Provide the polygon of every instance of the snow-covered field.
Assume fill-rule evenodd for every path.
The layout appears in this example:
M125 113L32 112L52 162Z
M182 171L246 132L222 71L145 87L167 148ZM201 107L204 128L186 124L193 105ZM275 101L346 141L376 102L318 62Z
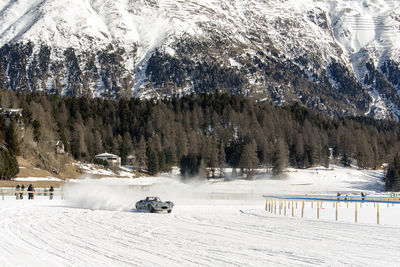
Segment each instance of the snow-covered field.
M265 211L265 200L263 194L297 193L308 194L334 194L339 191L345 194L358 194L362 191L372 194L379 194L383 187L381 180L382 171L363 171L336 167L330 171L319 168L290 172L285 180L276 180L260 175L253 181L240 180L224 181L215 180L185 184L177 180L175 175L165 175L155 178L82 180L65 186L63 193L65 199L61 201L61 192L57 191L55 200L51 201L44 196L38 196L33 202L26 199L17 201L11 196L0 202L0 261L2 266L195 266L288 266L344 266L399 266L399 260L396 251L400 250L400 224L396 220L400 214L400 207L381 205L382 224L376 225L376 210L372 204L359 209L360 219L358 224L353 223L354 209L341 203L339 221L334 221L334 210L331 203L324 203L320 221L316 219L315 212L308 203L305 212L305 218L301 219L297 212L295 217L271 214ZM176 202L172 214L155 214L136 212L133 208L135 202L148 195L157 195L164 199Z

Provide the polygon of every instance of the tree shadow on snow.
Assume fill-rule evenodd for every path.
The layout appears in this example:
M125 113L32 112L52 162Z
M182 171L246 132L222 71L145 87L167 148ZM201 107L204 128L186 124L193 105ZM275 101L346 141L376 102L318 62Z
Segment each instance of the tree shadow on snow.
M351 182L352 181L347 182L351 185L351 188L360 190L369 191L381 192L385 192L385 185L384 178L382 174L376 173L367 173L369 174L364 174L363 177L365 181Z

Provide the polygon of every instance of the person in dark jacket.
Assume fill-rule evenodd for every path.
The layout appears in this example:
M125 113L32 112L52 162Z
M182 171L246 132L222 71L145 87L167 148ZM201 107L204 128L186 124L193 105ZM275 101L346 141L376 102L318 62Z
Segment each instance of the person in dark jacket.
M364 192L361 192L361 196L362 202L364 202L366 195Z
M52 200L53 199L54 189L52 185L49 190L49 199Z
M22 183L21 188L20 199L23 199L23 192L25 189L24 183L23 185Z
M28 199L34 199L34 192L35 190L32 184L30 184L28 188Z

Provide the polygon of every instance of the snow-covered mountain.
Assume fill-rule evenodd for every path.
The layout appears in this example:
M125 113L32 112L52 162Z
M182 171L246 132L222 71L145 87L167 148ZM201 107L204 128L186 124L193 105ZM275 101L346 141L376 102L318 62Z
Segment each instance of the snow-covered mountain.
M0 87L14 90L43 91L73 96L85 95L114 98L135 96L144 97L159 97L194 92L208 92L217 91L244 94L259 100L271 100L279 104L300 101L308 106L331 115L354 114L365 114L377 117L400 116L400 43L395 41L400 40L400 2L395 0L163 0L3 0L0 4Z

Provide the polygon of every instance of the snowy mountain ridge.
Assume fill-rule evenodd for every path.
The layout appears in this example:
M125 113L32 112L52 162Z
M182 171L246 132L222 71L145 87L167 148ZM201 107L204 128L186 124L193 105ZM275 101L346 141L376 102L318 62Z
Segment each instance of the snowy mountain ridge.
M134 96L145 97L157 97L183 93L219 91L244 94L260 100L271 100L279 104L299 101L312 108L331 114L365 114L380 118L385 117L399 117L400 99L398 92L400 88L400 43L400 2L392 0L307 0L299 2L294 0L242 1L222 0L176 1L162 0L39 0L27 1L9 0L0 2L0 87L16 90L41 91L76 96L83 95L114 98Z

